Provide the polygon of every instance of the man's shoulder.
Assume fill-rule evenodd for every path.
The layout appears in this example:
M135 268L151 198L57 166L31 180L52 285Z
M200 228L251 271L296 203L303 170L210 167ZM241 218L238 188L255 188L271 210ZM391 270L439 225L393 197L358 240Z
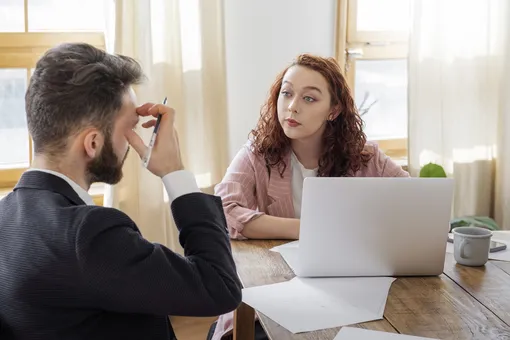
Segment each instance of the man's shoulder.
M97 205L81 205L79 210L81 214L92 218L104 216L109 217L114 217L112 216L130 219L128 215L122 211L116 208Z
M78 253L82 248L86 248L98 242L101 244L111 244L111 242L116 242L122 237L126 235L141 235L141 232L133 220L126 214L118 209L98 206L80 206L76 211L74 231L75 235L74 238Z
M102 226L121 225L132 226L136 228L134 221L125 213L115 208L91 205L87 205L85 206L79 206L75 209L78 219L80 226Z

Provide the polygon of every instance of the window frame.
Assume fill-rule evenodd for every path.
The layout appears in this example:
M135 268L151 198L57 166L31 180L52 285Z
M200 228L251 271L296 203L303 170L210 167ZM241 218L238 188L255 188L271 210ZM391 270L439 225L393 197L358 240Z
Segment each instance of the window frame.
M338 0L337 7L336 57L341 67L353 95L354 97L355 87L356 61L363 60L407 59L408 53L408 39L407 35L400 32L394 32L388 31L384 32L356 31L357 9L357 0ZM393 139L371 140L379 145L380 149L393 159L398 161L403 164L407 163L408 155L408 138L397 138Z
M35 68L38 59L50 48L61 43L72 42L82 42L90 44L101 49L106 50L106 44L104 32L28 32L28 0L24 0L24 32L0 32L0 68L4 69L13 68L21 68L27 70L27 85L31 75L31 69ZM22 174L28 168L7 168L5 169L0 169L0 194L10 191L15 186ZM103 201L103 193L92 195L96 204L102 205ZM32 161L32 140L27 132L27 137L29 140L29 148L28 153L30 165Z
M348 6L347 11L348 15L347 28L347 41L352 42L379 42L408 43L408 34L404 32L398 31L357 31L357 18L358 0L348 0Z

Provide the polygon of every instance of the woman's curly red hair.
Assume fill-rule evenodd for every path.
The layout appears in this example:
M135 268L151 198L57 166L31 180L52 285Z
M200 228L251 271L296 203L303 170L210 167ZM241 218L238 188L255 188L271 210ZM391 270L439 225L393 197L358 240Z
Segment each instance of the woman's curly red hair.
M253 152L264 157L268 169L277 167L282 177L286 167L284 159L290 148L290 140L285 134L278 120L277 103L285 73L290 67L298 65L317 71L328 81L331 97L331 107L339 107L339 113L334 120L328 122L323 137L323 149L319 161L319 166L317 176L324 177L334 177L351 176L369 161L372 155L365 150L366 136L363 130L363 122L356 107L350 90L338 64L333 58L327 58L306 54L302 54L297 57L295 61L279 74L270 89L268 98L261 110L261 115L256 127L251 132Z

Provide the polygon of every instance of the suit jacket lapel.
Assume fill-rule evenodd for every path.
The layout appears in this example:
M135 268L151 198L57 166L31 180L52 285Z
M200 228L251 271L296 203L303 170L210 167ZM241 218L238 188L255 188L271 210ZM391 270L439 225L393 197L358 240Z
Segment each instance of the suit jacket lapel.
M75 205L84 205L86 204L79 196L73 188L63 179L54 175L40 171L26 171L21 177L14 189L15 190L22 188L27 188L41 190L46 190L61 194L62 195Z
M271 168L271 174L269 180L268 191L268 195L270 199L270 203L268 209L270 213L277 212L279 217L288 217L293 218L295 215L293 204L291 183L292 175L292 168L290 155L290 151L284 158L286 166L282 179L277 168Z

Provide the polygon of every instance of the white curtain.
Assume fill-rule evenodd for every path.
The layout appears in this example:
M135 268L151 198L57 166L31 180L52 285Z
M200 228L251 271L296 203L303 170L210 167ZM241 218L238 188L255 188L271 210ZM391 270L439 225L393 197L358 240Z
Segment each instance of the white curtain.
M196 175L197 181L204 192L211 192L214 185L220 181L228 165L227 141L226 85L224 66L221 0L114 0L114 23L108 23L107 44L115 52L133 57L140 62L149 80L135 88L139 103L150 102L160 102L168 96L168 105L176 109L176 123L185 167ZM142 167L138 156L132 149L125 163L123 180L115 186L107 186L105 194L105 206L115 207L125 212L136 222L145 238L165 245L176 251L182 252L170 212L168 201L161 180ZM136 130L148 142L152 131L140 128Z
M498 223L506 229L510 228L509 202L510 192L510 140L503 131L510 131L509 107L508 100L510 93L509 79L510 73L509 57L510 3L506 0L415 0L413 6L413 25L410 40L409 63L409 164L412 175L417 175L421 167L430 161L443 165L447 173L456 179L453 214L456 218L468 215L495 216Z

